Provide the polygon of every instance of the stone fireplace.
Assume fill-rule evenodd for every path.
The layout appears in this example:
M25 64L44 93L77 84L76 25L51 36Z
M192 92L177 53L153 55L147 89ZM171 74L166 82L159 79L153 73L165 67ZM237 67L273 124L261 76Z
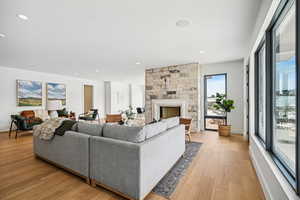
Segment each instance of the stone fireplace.
M199 86L200 82L199 67L199 63L191 63L193 64L177 65L159 68L147 69L145 73L145 117L146 123L163 118L171 116L179 116L193 119L192 130L198 130L199 98Z

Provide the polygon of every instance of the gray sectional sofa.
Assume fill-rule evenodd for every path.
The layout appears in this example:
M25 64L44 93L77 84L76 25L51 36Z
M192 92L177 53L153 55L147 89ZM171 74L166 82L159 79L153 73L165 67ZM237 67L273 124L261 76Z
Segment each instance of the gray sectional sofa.
M185 135L184 126L179 124L179 118L172 118L142 127L130 127L118 125L100 125L80 123L70 131L66 132L64 136L55 136L53 140L47 141L34 137L34 152L37 156L52 162L72 171L81 176L91 180L93 186L100 185L125 197L131 199L143 199L155 186L172 167L183 154L185 150Z

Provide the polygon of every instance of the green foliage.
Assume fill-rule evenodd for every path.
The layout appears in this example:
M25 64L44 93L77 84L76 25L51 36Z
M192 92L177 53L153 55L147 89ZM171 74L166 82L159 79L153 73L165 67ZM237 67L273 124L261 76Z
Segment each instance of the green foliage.
M217 110L219 110L224 112L225 113L232 112L230 111L236 108L233 106L234 102L233 100L227 99L226 100L226 95L224 95L217 93L216 96L216 103L212 106Z

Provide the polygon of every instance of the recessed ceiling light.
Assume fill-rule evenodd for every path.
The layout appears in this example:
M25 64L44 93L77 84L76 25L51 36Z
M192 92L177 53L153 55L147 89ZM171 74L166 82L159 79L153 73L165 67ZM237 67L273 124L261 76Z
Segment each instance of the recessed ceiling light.
M17 17L23 20L28 20L28 17L22 14L18 14Z
M178 20L176 23L176 26L179 27L186 27L190 25L190 22L189 21L185 19L180 19L182 20Z
M6 35L2 33L0 33L0 38L2 38L6 37Z
M101 71L98 69L95 70L97 73Z
M140 62L136 62L136 65L140 65L142 63Z
M202 50L198 53L203 54L206 52Z

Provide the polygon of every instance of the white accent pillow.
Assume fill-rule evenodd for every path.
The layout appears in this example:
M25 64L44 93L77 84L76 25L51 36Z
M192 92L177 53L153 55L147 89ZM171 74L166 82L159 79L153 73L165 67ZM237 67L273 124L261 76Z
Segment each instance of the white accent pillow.
M35 116L36 117L42 119L44 121L51 118L49 116L48 114L48 111L47 110L39 109L38 110L34 110Z

